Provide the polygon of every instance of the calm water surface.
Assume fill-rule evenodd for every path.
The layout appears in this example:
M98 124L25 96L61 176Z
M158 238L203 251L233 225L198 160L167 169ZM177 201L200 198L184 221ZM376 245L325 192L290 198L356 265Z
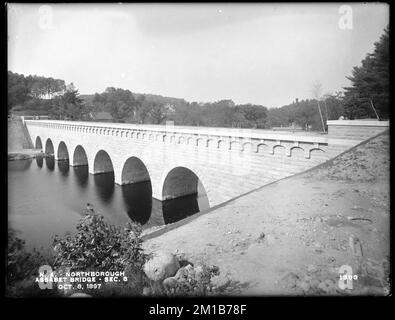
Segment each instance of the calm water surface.
M8 162L8 219L9 227L18 231L18 235L26 241L28 247L47 247L52 241L54 235L74 234L77 224L87 203L92 203L96 211L104 216L107 221L113 224L121 225L131 220L139 222L146 228L174 222L200 211L208 209L208 200L200 183L198 195L187 196L178 199L161 202L151 197L151 182L145 182L121 186L114 184L114 173L95 175L88 174L88 166L70 167L68 161L55 161L53 157L49 157Z

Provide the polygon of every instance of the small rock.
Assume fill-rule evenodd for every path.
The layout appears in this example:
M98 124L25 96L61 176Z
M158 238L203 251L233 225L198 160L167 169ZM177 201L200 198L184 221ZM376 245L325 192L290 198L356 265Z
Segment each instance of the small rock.
M151 293L151 288L147 287L144 287L143 289L143 293L141 293L145 296L152 294Z
M289 272L288 274L284 276L281 280L281 283L287 287L292 288L296 287L299 280L300 279L298 275L292 272Z
M304 292L308 292L310 290L310 286L308 282L304 281L300 281L297 283L298 287L300 287Z
M167 288L171 288L175 287L177 283L177 279L174 277L171 277L167 278L162 282L163 286Z
M91 296L85 293L75 293L69 296L71 298L90 298Z
M311 292L312 291L316 291L320 283L320 281L316 279L313 279L313 280L309 282Z
M334 293L332 292L336 291L335 283L333 281L329 280L325 280L318 285L318 289L319 289L325 292L326 293Z
M328 263L332 263L336 261L335 257L329 257L328 259Z

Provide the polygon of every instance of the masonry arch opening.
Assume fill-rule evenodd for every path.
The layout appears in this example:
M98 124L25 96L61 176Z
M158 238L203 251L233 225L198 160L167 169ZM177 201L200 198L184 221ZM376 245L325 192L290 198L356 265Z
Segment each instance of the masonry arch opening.
M162 196L164 200L162 203L163 216L165 224L176 222L196 213L202 211L209 209L209 203L205 189L201 181L193 171L185 167L175 167L167 175L164 182L162 192Z
M57 154L58 160L68 160L69 158L68 148L67 148L66 144L62 141L59 143L58 150Z
M45 153L48 155L53 156L54 154L54 147L51 139L48 138L46 142L45 149Z
M94 164L93 173L96 174L114 172L113 165L110 157L106 151L102 150L101 150L97 152L97 153L94 160Z
M147 169L145 165L139 158L135 157L131 157L129 158L128 158L123 167L121 181L122 181L122 185L127 184L150 181L150 177Z
M96 189L97 194L102 198L104 202L111 202L114 192L114 170L112 162L110 157L106 151L101 150L97 152L94 160L93 171L94 177L94 181Z
M88 161L86 153L84 148L80 145L78 145L75 149L73 155L73 166L86 166L88 165Z
M36 138L35 144L35 148L38 149L42 150L43 149L42 144L41 138L38 136Z

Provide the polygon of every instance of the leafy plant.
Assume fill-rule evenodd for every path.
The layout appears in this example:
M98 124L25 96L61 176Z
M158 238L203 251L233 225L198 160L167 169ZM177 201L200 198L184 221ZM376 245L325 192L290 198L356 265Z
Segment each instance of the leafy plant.
M27 249L25 245L25 241L19 238L15 230L9 228L8 233L7 262L6 282L6 295L10 297L43 296L54 294L40 290L34 280L37 275L38 270L40 266L51 263L51 257L44 256L35 249L31 250Z
M141 240L140 236L142 231L141 226L132 222L127 223L123 228L111 225L105 222L103 216L95 214L88 214L77 224L77 233L73 236L69 235L62 239L55 237L53 245L55 254L54 267L70 267L71 271L76 270L115 271L124 270L126 266L132 265L140 269L145 261L145 256L141 247Z

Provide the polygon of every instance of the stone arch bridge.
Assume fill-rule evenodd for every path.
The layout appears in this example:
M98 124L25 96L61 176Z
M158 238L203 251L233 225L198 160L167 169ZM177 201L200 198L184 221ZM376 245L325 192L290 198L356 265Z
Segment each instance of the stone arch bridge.
M327 135L289 133L258 130L219 128L185 127L157 125L144 125L46 120L25 120L24 122L34 146L49 154L53 154L56 160L68 159L71 166L88 165L90 174L97 174L114 171L115 183L122 185L151 180L152 196L160 201L197 193L197 185L200 180L207 195L210 207L217 205L271 182L306 170L326 161L356 144L359 140Z

